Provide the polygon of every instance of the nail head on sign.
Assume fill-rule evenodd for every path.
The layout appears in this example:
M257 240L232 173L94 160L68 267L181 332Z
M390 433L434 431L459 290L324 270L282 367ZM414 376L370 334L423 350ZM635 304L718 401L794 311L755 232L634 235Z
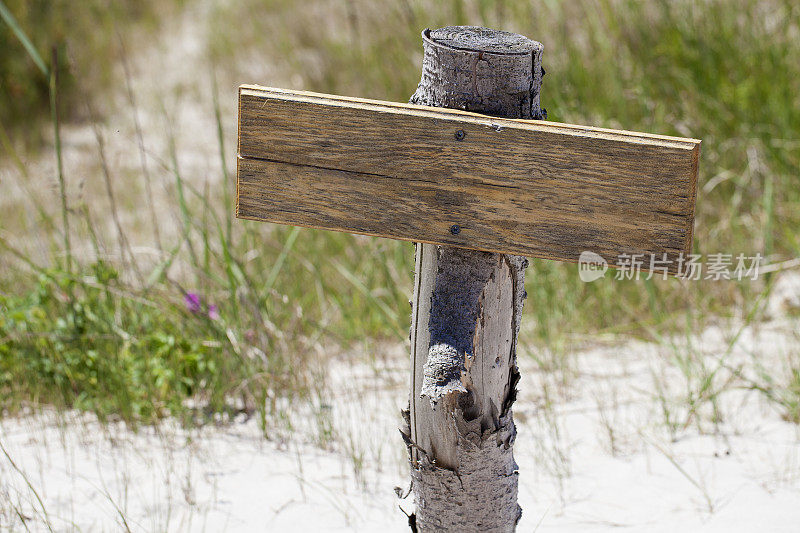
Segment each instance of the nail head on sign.
M465 134L464 130L460 129L455 132L455 138L457 141L461 141L465 138Z
M450 230L451 234L456 235L460 233L461 229L459 225L457 224L453 224L450 228Z

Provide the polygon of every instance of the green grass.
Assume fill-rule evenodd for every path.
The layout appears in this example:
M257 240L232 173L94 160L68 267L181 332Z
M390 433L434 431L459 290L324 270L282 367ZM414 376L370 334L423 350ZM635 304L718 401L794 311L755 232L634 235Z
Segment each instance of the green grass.
M232 364L240 362L226 345L225 333L204 313L191 313L182 303L131 294L119 282L119 274L111 265L99 262L88 266L77 278L70 278L62 270L40 271L37 289L23 297L1 296L2 316L0 335L9 341L0 346L0 386L5 398L16 399L29 397L37 403L52 403L96 411L102 415L114 413L127 420L150 422L165 414L183 411L182 401L189 396L206 397L208 406L216 410L225 410L225 396L232 393L229 382Z
M232 405L261 412L266 430L285 397L305 398L318 384L317 362L365 337L400 343L408 334L413 253L411 244L232 220L230 187L203 187L180 173L176 140L170 135L170 159L150 173L169 188L171 216L180 229L172 240L158 233L160 221L132 228L121 222L101 229L97 221L109 219L108 201L124 213L142 204L119 204L106 164L99 165L109 200L101 205L80 198L58 209L34 205L45 239L28 249L0 242L0 263L17 272L0 279L0 355L0 388L7 410L42 402L76 406L131 420L151 421L167 414L193 416L198 402L207 412L224 411ZM198 84L218 77L253 82L250 62L236 60L256 53L300 89L405 101L419 81L422 28L455 24L483 25L521 32L544 43L546 75L541 97L551 120L702 138L695 246L697 253L763 254L771 263L800 256L800 6L788 1L600 1L590 3L501 1L294 2L245 0L234 5L217 3L208 41L209 71L198 76ZM545 367L560 368L571 346L600 334L620 340L632 335L667 344L674 335L690 337L721 316L752 323L761 319L761 309L753 304L770 291L767 275L757 282L656 280L579 282L576 266L535 259L527 273L525 352L547 347L559 361L539 361ZM89 17L77 3L62 3L46 16L58 31L33 23L45 11L8 4L44 59L53 36L61 35L78 57L99 54L103 65L119 59L112 32L125 24L126 11L103 12L104 28L84 46L63 19ZM47 109L48 81L13 32L0 32L0 73L13 69L30 108ZM687 369L689 413L715 401L714 368L699 367L691 354L676 354L675 364ZM797 376L787 384L765 373L755 384L797 421ZM219 154L226 184L234 156L223 125L232 95L215 98ZM59 109L66 110L85 82L81 62L66 63ZM183 299L188 291L219 307L219 318L189 311ZM132 234L159 250L158 261L142 261L130 248ZM93 243L91 260L69 253L68 236L74 243ZM24 158L5 143L8 162ZM151 178L144 171L130 178L138 185ZM800 354L792 353L789 368L800 368ZM147 198L143 186L133 192L144 203ZM22 117L10 114L8 119L18 126Z

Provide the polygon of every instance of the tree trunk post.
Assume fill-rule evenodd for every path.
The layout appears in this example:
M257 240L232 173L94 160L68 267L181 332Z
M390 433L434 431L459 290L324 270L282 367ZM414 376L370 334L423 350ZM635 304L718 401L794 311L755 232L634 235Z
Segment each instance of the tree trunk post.
M417 243L411 333L412 366L409 408L402 431L408 447L416 512L412 520L418 531L500 532L513 531L522 514L517 502L518 472L512 449L516 433L511 410L519 377L516 359L516 343L524 297L524 271L528 261L523 257ZM449 27L423 32L424 54L421 81L410 103L451 108L510 118L537 119L546 117L539 105L539 93L543 72L541 65L542 45L521 35L475 27ZM471 140L458 131L454 132L453 149ZM462 227L469 227L470 220L454 220L451 232L458 233ZM468 200L457 193L445 200L455 206Z

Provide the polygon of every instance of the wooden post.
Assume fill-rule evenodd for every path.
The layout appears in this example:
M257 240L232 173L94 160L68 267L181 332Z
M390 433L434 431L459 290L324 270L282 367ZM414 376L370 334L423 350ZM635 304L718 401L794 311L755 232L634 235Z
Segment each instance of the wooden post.
M408 446L416 509L411 525L421 531L512 531L522 514L517 502L517 469L512 450L516 433L511 410L519 377L515 356L523 300L525 259L514 254L576 263L585 251L611 266L624 267L637 257L642 269L680 275L681 259L691 251L700 140L527 120L545 118L539 102L542 45L517 34L472 27L450 27L423 32L424 54L421 83L408 104L246 85L240 87L236 214L240 218L417 241L416 266L411 335L412 359L410 402L402 432Z
M518 471L512 452L516 431L511 410L519 377L516 359L516 342L525 292L523 274L528 261L523 257L429 244L416 245L415 287L412 305L411 350L412 367L410 401L406 427L402 429L409 451L418 531L513 531L522 514L517 501ZM449 27L423 33L424 56L421 81L410 103L460 109L504 117L528 119L544 118L538 98L543 72L541 65L542 45L520 35L474 27ZM457 235L462 226L469 227L470 220L454 221L450 232ZM458 203L461 199L456 194L445 202ZM465 141L463 132L456 132L456 141Z

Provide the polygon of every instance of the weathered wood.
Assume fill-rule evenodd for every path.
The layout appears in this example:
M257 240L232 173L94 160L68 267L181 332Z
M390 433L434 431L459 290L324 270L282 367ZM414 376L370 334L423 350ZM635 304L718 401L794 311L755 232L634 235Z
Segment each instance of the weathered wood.
M419 243L417 248L411 334L412 368L410 401L406 424L402 431L408 443L418 531L511 531L519 518L521 511L517 503L517 465L513 457L513 444L516 434L511 407L519 374L516 361L516 341L524 297L524 271L527 261L522 257Z
M699 147L697 140L472 114L462 111L250 86L240 87L239 154L237 217L259 220L567 261L576 261L583 250L595 251L613 265L620 254L666 254L672 268L677 268L676 255L690 252ZM538 105L538 96L525 95L515 114ZM483 53L483 57L524 58L530 70L530 56ZM489 79L482 76L468 82L480 91ZM485 98L476 98L459 106L475 110ZM487 108L496 113L502 104L496 102ZM474 68L487 69L485 58ZM517 94L507 87L503 95Z
M524 270L528 262L523 257L428 244L417 244L411 339L412 377L407 425L402 430L408 444L418 531L511 532L522 514L517 499L518 474L512 451L516 432L511 409L519 376L516 359L516 343L524 297ZM470 27L445 28L424 36L425 49L422 80L411 101L478 109L485 108L509 115L541 116L538 94L541 81L541 44L518 35ZM481 89L477 92L469 74L476 58L485 58ZM528 56L514 53L520 46L527 50ZM485 57L489 49L500 57ZM441 33L446 45L435 39ZM501 52L506 46L509 52L505 57Z

